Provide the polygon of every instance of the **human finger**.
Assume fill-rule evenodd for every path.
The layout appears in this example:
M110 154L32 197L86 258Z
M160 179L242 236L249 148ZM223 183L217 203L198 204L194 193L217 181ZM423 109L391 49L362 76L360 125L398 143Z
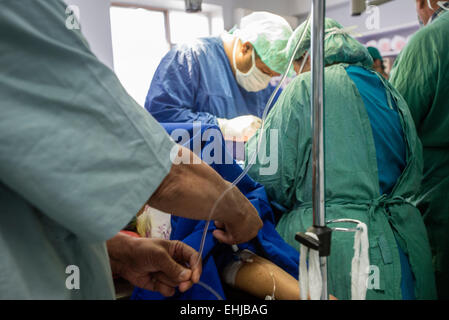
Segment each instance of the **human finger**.
M231 234L223 230L221 230L217 229L213 231L213 236L220 242L232 245L235 244L236 244L236 242Z
M171 296L175 293L175 289L172 287L165 284L161 282L155 277L154 277L150 274L149 273L147 280L142 287L142 288L147 290L161 293L162 295L167 297Z
M153 277L157 279L159 281L171 287L177 287L183 281L178 281L178 280L168 276L163 272L159 271L160 272L152 273Z
M225 224L219 221L214 221L214 223L216 227L216 228L220 229L224 229L225 228Z
M198 282L202 271L202 266L200 257L198 252L194 249L188 245L182 242L178 241L172 241L171 244L172 248L169 251L172 255L174 259L184 265L188 265L191 271L191 278L188 280L192 280L194 283ZM182 281L189 279L180 279Z
M191 270L184 267L185 263L183 263L183 260L179 260L176 256L178 250L179 252L179 247L182 242L178 241L160 240L159 243L163 249L158 258L157 265L158 263L158 270L163 273L169 278L171 278L175 281L182 282L190 279L191 275ZM181 263L177 262L180 261Z

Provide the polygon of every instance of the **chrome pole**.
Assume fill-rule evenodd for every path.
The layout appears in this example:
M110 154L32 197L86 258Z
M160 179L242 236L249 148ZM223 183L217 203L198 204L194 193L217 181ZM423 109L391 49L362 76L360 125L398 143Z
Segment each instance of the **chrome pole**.
M312 15L311 28L311 53L312 95L311 99L313 132L313 144L312 148L313 158L313 226L326 227L325 212L324 160L324 28L325 6L325 0L312 0L311 15ZM321 300L328 300L327 279L327 256L320 256L320 263L323 286Z

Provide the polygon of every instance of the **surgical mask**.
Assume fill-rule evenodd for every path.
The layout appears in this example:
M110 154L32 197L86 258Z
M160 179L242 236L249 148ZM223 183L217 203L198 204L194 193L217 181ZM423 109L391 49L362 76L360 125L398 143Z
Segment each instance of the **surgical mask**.
M445 4L447 1L439 1L438 0L437 5L440 7L444 10L449 11L449 8L446 7Z
M418 15L418 20L420 27L421 28L427 25L433 21L434 17L433 15L428 19L427 23L424 23ZM442 9L446 11L449 11L449 8L446 7L445 4L447 1L438 1L436 4ZM430 0L427 0L427 2L429 9L434 10L435 13L438 9L438 7L436 11L432 6Z
M443 5L448 1L439 1L438 0L437 5L440 7L445 10L449 10ZM431 4L430 0L427 0L428 7L433 10L433 8Z
M255 51L253 47L252 52L252 67L247 73L243 73L237 68L236 63L235 57L237 46L239 39L237 38L234 45L233 54L233 65L236 72L236 82L246 90L250 92L255 92L260 91L266 88L271 80L271 76L264 73L256 67L255 58Z

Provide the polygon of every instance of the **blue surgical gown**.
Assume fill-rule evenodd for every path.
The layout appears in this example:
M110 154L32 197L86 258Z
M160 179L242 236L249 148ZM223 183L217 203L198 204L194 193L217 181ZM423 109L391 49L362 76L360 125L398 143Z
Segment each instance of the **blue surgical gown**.
M263 222L263 226L255 239L239 245L239 249L248 249L268 259L296 278L298 277L299 254L296 250L284 241L275 229L274 217L264 187L246 175L237 185L239 189L248 199L256 209ZM215 290L221 297L226 298L220 277L220 273L226 265L234 259L231 246L220 243L212 236L212 232L215 228L214 224L210 223L202 257L202 272L200 280ZM171 215L172 232L170 236L171 240L180 240L198 250L205 225L205 221L192 220ZM206 136L210 129L219 131L218 127L211 125L185 124L175 124L162 124L170 135L175 129L183 129L188 131L191 138L184 146L194 149L195 139L201 142L201 152L207 155L208 145L214 141ZM221 150L217 150L222 158L221 163L213 162L209 164L226 180L232 182L243 172L241 168L231 157L231 164L227 161L230 157L226 152L225 144L221 142ZM165 299L171 300L202 300L217 299L214 295L199 285L195 285L184 293L176 292L174 296ZM164 299L161 294L140 288L135 288L131 299L142 300Z
M199 38L191 43L178 45L165 55L155 73L145 103L145 108L160 122L175 122L190 123L196 121L209 124L217 124L217 117L230 119L238 116L249 115L262 116L265 105L274 89L271 85L259 92L249 92L239 86L232 71L230 63L223 46L221 38L217 37Z

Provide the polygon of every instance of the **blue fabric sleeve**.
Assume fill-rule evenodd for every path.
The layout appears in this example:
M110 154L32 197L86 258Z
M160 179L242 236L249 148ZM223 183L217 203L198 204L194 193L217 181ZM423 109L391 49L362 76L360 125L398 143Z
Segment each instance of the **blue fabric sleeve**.
M191 49L183 50L172 50L163 58L154 75L145 103L145 108L160 122L177 122L190 123L196 121L211 124L217 124L216 116L206 112L194 111L195 95L198 90L200 78L199 71L199 63Z
M239 249L248 249L261 256L268 259L296 278L298 273L299 253L283 240L275 229L274 218L264 187L246 175L236 184L239 189L248 199L258 212L263 222L263 227L259 232L256 238L248 242L238 245ZM202 256L203 260L203 272L200 280L215 289L220 295L224 294L220 276L223 269L233 258L233 252L231 246L219 243L213 236L212 231L217 228L211 220L208 231ZM171 219L172 231L170 238L174 240L181 240L198 251L206 222L178 217L172 215ZM176 129L184 129L188 131L192 140L199 139L203 142L201 151L205 153L205 147L212 142L206 138L207 132L211 128L219 131L217 127L211 125L173 124L164 123L163 126L169 134ZM221 163L210 163L211 167L224 179L230 182L234 181L242 172L242 168L234 161L230 163L225 163L226 157L225 145L221 139ZM214 299L213 295L202 287L196 285L187 292L175 295L172 299ZM132 299L162 299L162 296L136 287ZM186 143L186 147L192 147L193 143Z

